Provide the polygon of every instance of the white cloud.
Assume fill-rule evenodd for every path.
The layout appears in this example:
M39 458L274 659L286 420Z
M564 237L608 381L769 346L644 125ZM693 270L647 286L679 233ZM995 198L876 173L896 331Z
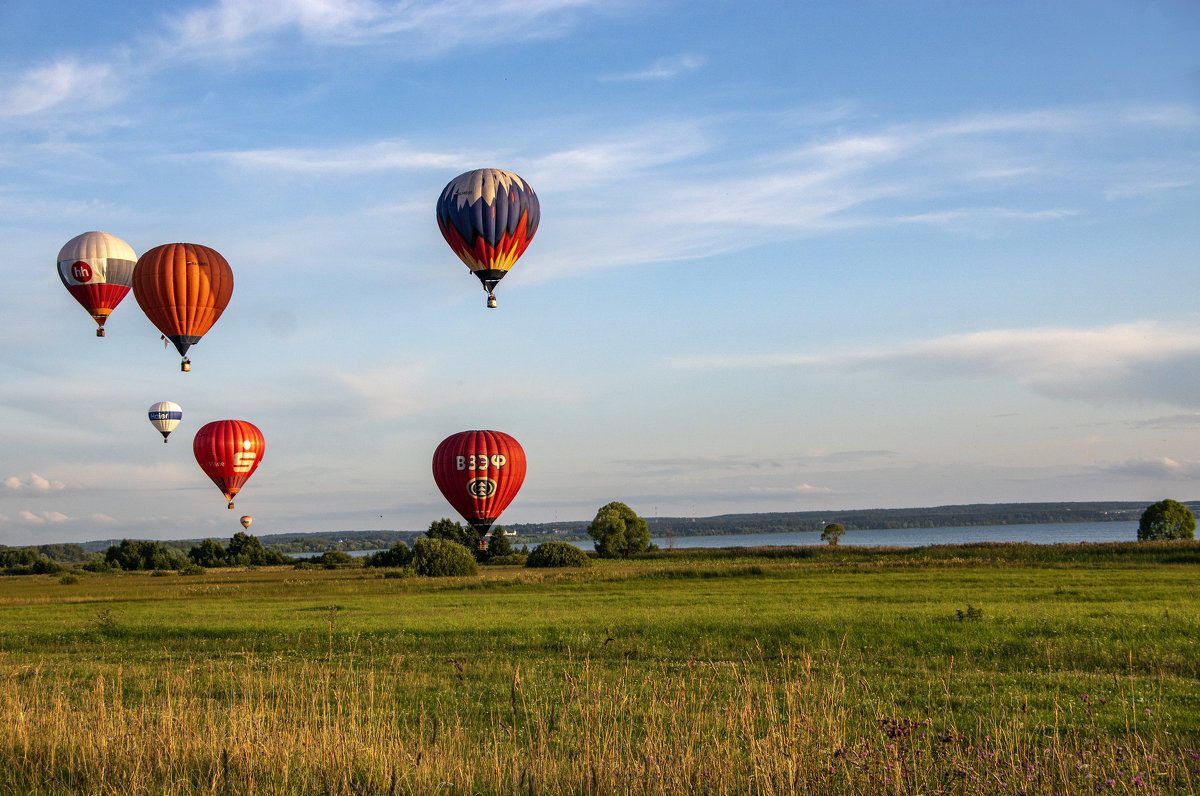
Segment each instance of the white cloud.
M478 155L429 151L414 148L402 141L386 140L368 144L323 150L286 148L208 153L207 156L226 161L240 169L250 169L308 174L323 173L341 175L416 169L455 169L480 160Z
M1159 481L1184 481L1193 482L1200 478L1200 461L1179 461L1166 457L1152 459L1135 459L1113 464L1105 465L1099 468L1103 473L1129 478L1143 478Z
M7 86L0 88L0 118L32 115L67 103L78 101L88 105L102 104L112 97L106 89L112 77L112 69L102 64L90 63L82 64L72 59L63 59L48 65L31 68L6 80Z
M774 497L828 495L834 491L827 487L814 486L807 483L802 483L791 486L769 487L750 486L749 491L754 494Z
M18 512L21 519L30 524L46 524L62 522L71 519L66 515L57 511L45 511L36 513L25 510Z
M673 79L685 73L700 69L706 61L701 57L693 54L682 54L660 58L644 69L613 75L603 76L601 80L607 82L630 81L652 81Z
M909 378L982 378L1014 381L1045 395L1086 400L1138 400L1192 406L1200 392L1200 329L1166 327L1154 322L1138 322L1093 329L1052 328L995 330L953 335L886 348L825 354L803 352L736 355L696 355L668 361L670 367L689 369L730 370L790 368L849 373L886 373Z
M49 491L56 491L65 489L65 484L60 481L47 479L35 473L31 473L28 481L23 481L21 478L14 476L8 478L3 482L6 488L14 490L29 490L42 492Z
M354 45L387 42L398 57L423 57L448 50L467 42L476 42L485 34L488 40L525 41L560 35L577 24L578 13L589 9L612 12L601 0L497 0L485 4L468 0L408 0L400 3L380 0L259 0L251 4L237 0L220 0L212 5L194 10L167 21L170 36L162 48L193 56L222 54L227 57L268 46L274 38L295 32L308 42L327 45Z

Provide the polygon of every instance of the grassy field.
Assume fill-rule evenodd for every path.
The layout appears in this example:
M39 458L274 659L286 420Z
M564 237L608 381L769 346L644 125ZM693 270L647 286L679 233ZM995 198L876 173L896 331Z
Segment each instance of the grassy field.
M196 576L139 574L0 578L0 788L5 793L286 794L477 793L955 793L1196 793L1200 788L1200 545L977 545L906 550L814 548L683 552L568 571L486 566L476 578L386 577L374 570L211 570Z

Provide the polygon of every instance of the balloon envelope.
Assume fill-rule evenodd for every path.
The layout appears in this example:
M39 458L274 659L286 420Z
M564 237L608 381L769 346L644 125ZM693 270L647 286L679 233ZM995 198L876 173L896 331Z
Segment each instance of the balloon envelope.
M516 174L498 169L477 169L460 175L448 183L437 202L436 213L439 227L447 243L490 293L530 244L540 222L540 204L531 186Z
M61 248L57 258L57 270L63 284L71 294L88 312L97 324L97 336L104 336L104 322L130 290L133 272L137 258L132 248L124 241L106 232L90 231L71 239Z
M165 443L169 435L180 423L182 416L181 407L176 403L168 401L162 401L151 405L148 412L150 422L162 435Z
M258 466L265 452L265 440L260 430L250 422L239 420L220 420L207 423L196 433L193 443L193 452L200 467L210 478L229 502L228 508L234 508L233 499Z
M433 475L439 489L452 506L474 527L481 537L486 535L490 527L514 498L522 485L526 471L526 459L523 449L514 438L502 432L486 430L471 430L451 435L440 443L433 456Z
M248 529L254 519L250 515L245 515L240 518L241 524L244 529Z
M188 243L173 243L154 247L139 258L133 270L132 287L136 300L147 317L176 348L181 356L206 333L221 316L232 294L234 282L232 271L224 257L210 247Z

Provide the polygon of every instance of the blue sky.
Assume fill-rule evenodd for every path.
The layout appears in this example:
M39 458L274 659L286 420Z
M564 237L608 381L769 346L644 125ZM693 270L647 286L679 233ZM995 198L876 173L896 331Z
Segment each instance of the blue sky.
M432 450L453 431L495 428L520 439L530 461L526 483L501 523L589 519L604 502L621 499L646 516L1053 500L1197 498L1200 494L1200 12L1191 0L777 2L264 0L254 3L55 3L9 0L0 5L0 228L5 244L0 342L0 544L114 538L230 537L248 512L255 532L417 529L452 513L431 480ZM197 347L186 375L130 295L108 321L105 340L57 279L54 256L66 240L93 228L119 235L139 253L174 240L208 244L229 259L237 282L227 313ZM519 172L539 194L543 220L529 251L499 286L497 311L439 235L433 210L442 186L462 171L487 166ZM267 437L266 456L231 512L191 457L191 437L203 423L224 417L254 421ZM156 400L180 402L185 419L166 446L145 417Z

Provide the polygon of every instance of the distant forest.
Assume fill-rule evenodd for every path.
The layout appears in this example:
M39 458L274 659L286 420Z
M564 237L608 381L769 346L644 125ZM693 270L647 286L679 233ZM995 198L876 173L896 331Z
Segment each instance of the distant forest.
M695 518L646 517L652 537L722 535L754 533L819 532L828 523L840 523L848 530L872 530L1111 521L1137 521L1149 502L1084 502L975 504L917 508L845 510L734 514ZM310 533L287 533L263 535L258 537L264 547L288 554L319 553L329 550L385 550L401 540L410 546L425 530L415 530L352 530ZM590 519L552 523L521 523L502 526L515 544L535 545L548 539L586 540ZM87 551L102 551L121 540L104 540L81 544ZM185 551L200 540L183 540L163 543ZM1200 511L1200 500L1185 503L1194 511Z

